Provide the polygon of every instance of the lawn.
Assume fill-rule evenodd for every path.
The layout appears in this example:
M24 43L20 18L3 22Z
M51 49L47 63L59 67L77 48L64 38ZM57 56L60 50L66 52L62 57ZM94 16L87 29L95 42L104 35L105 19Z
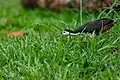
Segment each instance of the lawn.
M82 17L82 18L79 16L79 12L68 11L64 11L60 13L56 13L46 9L38 9L26 10L21 7L20 2L19 0L0 0L0 80L120 80L120 22L118 19L119 17L119 13L109 12L111 13L104 12L103 14L90 12L92 13L83 12ZM78 27L76 26L81 24L81 18L83 23L94 20L99 18L101 17L105 17L112 18L116 20L118 20L114 27L110 30L100 35L93 38L83 35L82 37L81 35L77 36L65 36L61 35L61 31L67 28L73 29ZM29 33L23 37L15 38L9 38L7 37L7 33L13 31L23 31L27 33ZM114 52L114 51L117 47L118 51Z

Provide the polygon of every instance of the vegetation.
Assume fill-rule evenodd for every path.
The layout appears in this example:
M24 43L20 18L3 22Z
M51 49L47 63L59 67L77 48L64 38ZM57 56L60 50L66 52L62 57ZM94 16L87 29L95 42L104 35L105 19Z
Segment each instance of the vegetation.
M80 17L78 12L68 11L64 11L60 13L56 13L46 9L38 9L26 10L21 7L20 2L19 0L0 0L0 80L99 80L97 79L104 80L119 80L120 78L120 56L119 52L120 48L120 21L117 21L117 24L110 30L105 33L100 35L93 38L88 38L90 37L86 35L80 36L82 35L76 36L65 36L61 35L61 31L67 28L73 29L77 27L81 22L81 17ZM101 17L105 17L112 18L116 20L118 20L119 16L119 13L116 13L112 11L111 12L107 14L107 12L99 13L91 13L83 12L82 17L82 23L86 23L87 22ZM26 34L28 35L22 37L16 38L9 38L7 37L7 33L12 31L23 31L29 34Z

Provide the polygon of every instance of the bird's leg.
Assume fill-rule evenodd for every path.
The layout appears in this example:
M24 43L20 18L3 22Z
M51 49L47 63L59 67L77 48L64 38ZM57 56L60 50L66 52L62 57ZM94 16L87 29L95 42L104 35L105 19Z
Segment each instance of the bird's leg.
M90 38L94 38L95 36L95 30L92 34L90 33L88 34Z

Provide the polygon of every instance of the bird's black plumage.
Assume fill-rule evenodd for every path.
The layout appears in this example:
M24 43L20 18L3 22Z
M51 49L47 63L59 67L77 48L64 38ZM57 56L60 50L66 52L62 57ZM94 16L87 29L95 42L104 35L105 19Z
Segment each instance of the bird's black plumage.
M65 31L70 33L74 33L73 34L84 32L82 33L91 33L96 32L94 33L98 35L100 32L102 33L106 31L111 28L114 24L114 20L106 18L102 18L104 19L101 19L89 22L79 27L75 30L71 30L67 29Z

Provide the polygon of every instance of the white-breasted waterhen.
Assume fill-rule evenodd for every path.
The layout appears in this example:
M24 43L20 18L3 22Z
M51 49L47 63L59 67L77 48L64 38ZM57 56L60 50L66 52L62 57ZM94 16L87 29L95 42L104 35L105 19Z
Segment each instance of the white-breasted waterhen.
M115 22L113 21L115 20L107 18L103 18L101 19L89 22L85 24L84 24L76 29L77 30L72 30L66 29L62 31L62 34L65 35L77 35L81 33L88 33L92 34L93 32L97 35L100 33L102 33L108 30L113 27Z

